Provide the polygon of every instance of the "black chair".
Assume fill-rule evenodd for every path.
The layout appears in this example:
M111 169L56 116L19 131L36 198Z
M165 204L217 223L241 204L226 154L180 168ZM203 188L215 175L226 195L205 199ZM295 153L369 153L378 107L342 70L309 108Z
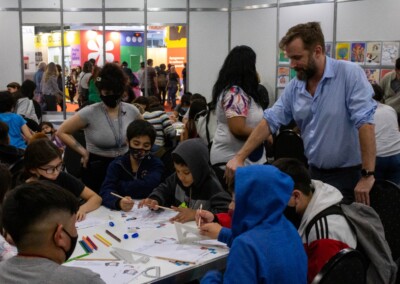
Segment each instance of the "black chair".
M304 146L302 138L294 131L290 129L284 129L278 134L274 140L273 148L274 154L274 159L277 160L280 158L294 158L299 160L305 164L308 168L308 163L307 159L304 154Z
M66 171L70 174L80 179L82 174L81 169L82 171L81 164L81 156L76 152L72 149L70 147L66 146L63 159L65 166ZM85 138L83 130L79 130L73 134L73 136L83 147L87 147L86 146Z
M356 250L349 248L342 250L330 259L316 276L311 284L366 284L366 275L367 267L365 258L362 253Z
M385 180L376 180L372 189L370 193L370 203L371 207L375 209L379 216L382 222L384 228L385 236L391 250L393 259L396 261L400 256L400 224L399 220L400 212L400 187L392 182Z
M160 158L164 165L164 171L162 179L163 181L168 177L175 172L175 169L172 157L172 153L175 148L176 147L171 147L173 148L166 149L166 151L164 153Z

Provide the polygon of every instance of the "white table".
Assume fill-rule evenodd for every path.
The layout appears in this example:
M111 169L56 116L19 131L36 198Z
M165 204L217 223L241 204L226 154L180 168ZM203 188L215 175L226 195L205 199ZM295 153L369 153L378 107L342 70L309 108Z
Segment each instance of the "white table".
M228 249L223 247L203 245L203 247L209 247L211 252L202 257L194 264L177 264L170 261L151 257L147 263L138 263L134 268L137 272L135 276L123 278L121 275L117 275L113 280L109 274L114 273L116 268L111 268L111 266L118 264L121 269L124 265L124 261L118 261L110 252L115 247L127 250L132 251L142 248L146 245L162 238L177 238L175 225L168 222L163 223L157 229L156 225L143 226L136 231L140 235L136 238L131 237L132 233L128 233L128 225L140 223L140 220L136 221L125 221L131 216L125 217L122 216L122 211L115 211L102 207L88 214L86 224L89 226L91 222L93 226L85 228L78 228L79 240L81 240L84 235L89 237L99 248L89 255L78 260L72 261L65 265L91 268L91 265L97 265L95 271L107 274L103 279L108 283L150 283L154 282L161 283L181 283L201 278L207 270L216 269L221 270L225 268L226 258L228 253ZM143 274L142 271L151 267L160 267L160 276L157 278L151 278ZM102 243L93 237L98 233L112 243L111 247L107 247ZM85 253L79 242L71 258L81 255ZM116 241L105 232L106 228L120 238L121 242ZM164 220L168 219L168 212L158 213L156 219L161 219L165 216ZM190 243L189 247L198 248L202 246L198 244ZM142 213L151 212L146 207ZM188 225L195 227L194 222L189 222ZM129 238L124 240L124 234L128 234ZM124 271L128 274L130 265ZM150 274L155 274L155 270L147 272ZM106 267L105 263L113 263ZM113 222L114 226L110 226L110 222ZM170 258L175 258L172 254Z

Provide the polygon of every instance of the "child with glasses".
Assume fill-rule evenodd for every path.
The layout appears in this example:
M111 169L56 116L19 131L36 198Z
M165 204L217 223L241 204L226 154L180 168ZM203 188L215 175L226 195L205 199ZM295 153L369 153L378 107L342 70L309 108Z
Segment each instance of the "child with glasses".
M100 206L102 201L101 197L89 188L85 186L82 182L73 176L63 171L62 152L53 142L47 139L38 139L29 144L26 149L24 157L25 165L25 170L29 177L26 182L30 182L40 180L45 180L55 184L71 192L78 198L84 199L85 203L80 206L77 215L77 220L80 221L84 219L86 214L87 213L96 209Z

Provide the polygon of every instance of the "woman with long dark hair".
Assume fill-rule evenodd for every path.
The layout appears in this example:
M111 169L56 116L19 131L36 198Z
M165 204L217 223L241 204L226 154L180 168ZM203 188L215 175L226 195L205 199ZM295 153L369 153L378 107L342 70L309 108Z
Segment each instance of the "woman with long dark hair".
M236 46L227 56L219 72L218 78L213 88L212 99L212 105L216 110L216 114L218 122L216 131L211 149L211 162L214 167L219 166L223 167L241 148L254 129L263 117L263 110L260 104L260 99L257 91L258 85L256 66L256 54L249 46ZM263 147L258 147L246 161L246 164L263 164L266 160Z

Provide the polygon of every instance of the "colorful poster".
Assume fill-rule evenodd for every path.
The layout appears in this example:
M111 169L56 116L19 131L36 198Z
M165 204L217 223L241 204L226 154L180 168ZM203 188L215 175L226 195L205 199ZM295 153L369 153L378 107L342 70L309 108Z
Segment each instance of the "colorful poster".
M182 71L184 67L184 63L187 62L186 53L186 48L168 48L167 51L167 62L170 64L175 65L176 70L182 80Z
M330 57L332 57L332 43L330 42L326 42L325 45L325 54Z
M288 70L291 68L287 67L279 67L278 70L277 82L277 86L278 88L282 88L286 86L289 81L289 75L290 71Z
M392 69L381 69L380 79L381 78L382 78L388 73L394 70Z
M365 69L365 71L367 78L370 83L379 84L380 76L380 69Z
M382 46L381 42L368 42L367 44L367 48L366 53L367 51L366 58L366 65L379 65L381 61L381 54Z
M90 30L88 31L81 31L81 64L90 59L93 58L95 59L98 66L104 66L103 45L103 36L101 31L96 31ZM105 40L106 62L120 61L120 32L106 32L105 35L106 39Z
M288 64L289 62L289 58L287 58L285 52L281 49L280 48L279 55L279 64Z
M350 47L350 43L342 42L340 42L336 44L336 59L341 60L345 60L349 61L350 59L349 53Z
M351 45L351 61L360 64L364 64L365 60L365 53L366 43L364 42L352 42Z
M383 42L382 49L382 65L389 65L394 66L395 64L396 59L399 57L399 42Z
M75 67L80 65L81 63L81 46L79 45L71 45L71 67Z
M127 31L125 32L121 32L121 40L120 45L123 46L144 46L144 33L142 32Z

